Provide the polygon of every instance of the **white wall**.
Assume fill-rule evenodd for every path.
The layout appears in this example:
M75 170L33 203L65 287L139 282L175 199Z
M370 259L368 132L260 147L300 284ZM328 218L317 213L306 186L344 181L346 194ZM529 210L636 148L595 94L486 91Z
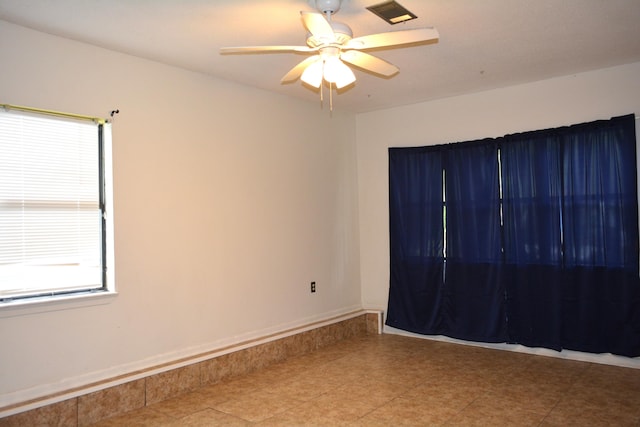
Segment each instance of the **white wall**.
M43 34L0 21L0 55L1 61L0 102L103 117L116 108L120 110L113 125L116 287L119 295L107 304L0 318L0 405L155 364L341 314L361 307L359 270L355 116L320 109L318 104L305 103L187 71ZM318 292L310 294L309 281L317 281Z
M363 305L368 308L387 309L389 276L388 195L388 146L424 146L501 136L506 134L569 125L633 113L640 114L640 63L627 65L506 88L358 115L356 119L356 130L359 190L361 272Z

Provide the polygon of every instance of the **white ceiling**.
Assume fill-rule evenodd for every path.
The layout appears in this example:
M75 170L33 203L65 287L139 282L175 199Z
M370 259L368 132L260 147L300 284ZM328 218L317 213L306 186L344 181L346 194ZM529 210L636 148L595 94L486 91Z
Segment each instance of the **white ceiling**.
M389 25L365 8L383 0L344 0L341 9L333 19L349 24L355 37L368 34L431 26L437 28L441 36L438 43L370 52L398 66L401 72L388 79L357 71L355 85L333 97L334 109L361 112L419 102L640 61L640 0L397 0L405 7L417 15L418 19L403 24ZM298 81L292 84L280 84L281 77L306 56L290 53L219 55L220 47L252 45L305 45L306 33L300 19L299 11L313 11L311 0L0 0L0 19L42 31L181 67L290 96L319 102L319 95Z

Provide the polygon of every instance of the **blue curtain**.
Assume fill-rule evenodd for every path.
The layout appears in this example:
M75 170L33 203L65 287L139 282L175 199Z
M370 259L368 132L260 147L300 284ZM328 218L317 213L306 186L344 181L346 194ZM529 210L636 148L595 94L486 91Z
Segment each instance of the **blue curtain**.
M563 152L562 168L563 192L562 202L564 243L563 348L599 353L608 352L631 356L640 355L640 287L638 283L638 219L635 123L633 116L619 118L576 126L562 130Z
M560 174L561 148L559 135L553 131L540 131L504 137L500 147L502 172L504 231L505 277L508 313L509 341L533 347L544 347L560 350L562 346L562 246L561 223L561 178Z
M444 285L445 293L445 302L442 315L446 326L446 335L466 340L492 342L503 342L506 338L504 294L501 270L502 262L500 227L500 213L497 144L493 139L453 145L446 152L445 178L446 206L446 265Z
M387 324L413 332L445 335L473 341L518 343L529 346L640 356L640 281L638 277L638 217L635 118L630 115L611 120L507 136L495 139L431 147L389 150L391 274Z
M442 334L442 325L440 311L442 304L442 279L444 263L443 250L443 180L442 152L436 148L414 148L398 149L390 148L389 153L389 187L393 189L390 193L390 254L391 260L390 283L390 299L395 302L389 306L386 324L414 332L426 334Z

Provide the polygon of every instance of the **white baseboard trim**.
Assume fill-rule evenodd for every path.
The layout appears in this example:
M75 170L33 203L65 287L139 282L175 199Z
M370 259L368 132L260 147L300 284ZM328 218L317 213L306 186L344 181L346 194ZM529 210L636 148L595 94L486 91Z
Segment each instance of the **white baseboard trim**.
M460 344L492 349L496 349L557 358L580 361L624 367L640 369L640 358L632 358L610 354L594 354L575 351L565 350L558 352L550 349L542 348L533 348L520 345L499 343L497 344L465 341L439 335L423 335L409 332L384 325L384 333L407 336L416 338Z

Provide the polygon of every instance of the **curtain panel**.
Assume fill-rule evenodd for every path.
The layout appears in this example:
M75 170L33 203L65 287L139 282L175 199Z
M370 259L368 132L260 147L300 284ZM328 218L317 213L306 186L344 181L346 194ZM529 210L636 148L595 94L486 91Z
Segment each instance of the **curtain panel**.
M609 120L469 142L417 148L389 148L390 239L391 269L387 325L427 335L444 335L472 341L517 343L527 346L601 353L606 352L634 357L640 355L640 282L638 278L638 216L635 117L630 115Z
M445 303L443 315L446 328L446 335L461 339L476 341L501 342L506 339L504 294L502 277L500 221L498 146L492 139L448 146L446 150L446 162L444 166L446 221L446 264L444 285Z
M389 187L396 189L390 193L390 253L391 261L390 280L392 284L390 288L390 297L395 303L389 306L388 318L394 319L395 323L412 332L438 334L444 333L440 311L443 304L442 288L444 267L443 178L442 170L443 160L442 152L436 148L426 148L390 149Z

